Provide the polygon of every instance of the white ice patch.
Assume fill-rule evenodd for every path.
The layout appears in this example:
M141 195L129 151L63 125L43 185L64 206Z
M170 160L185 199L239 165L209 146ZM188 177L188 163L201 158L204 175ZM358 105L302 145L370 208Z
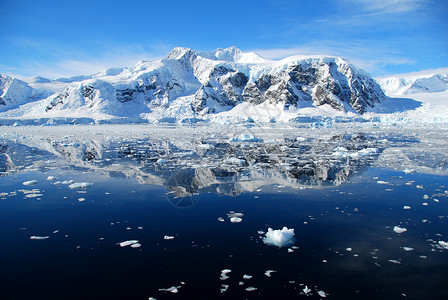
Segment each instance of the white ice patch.
M406 205L406 206L403 207L404 210L408 210L412 208L411 207Z
M23 185L28 186L34 185L38 183L38 181L36 180L29 180L31 181L27 181L23 182Z
M30 239L33 240L45 240L50 238L50 236L30 236Z
M269 277L273 276L271 274L274 272L278 272L275 270L267 270L264 274L265 276Z
M416 170L412 169L409 169L407 168L402 171L407 174L412 174L416 173Z
M231 158L227 158L224 162L229 165L242 165L246 162L245 161L244 159L240 159L235 157L229 157Z
M231 272L233 272L229 269L223 269L221 272L220 280L225 280L229 278L229 276L227 274Z
M377 184L381 184L386 185L391 184L389 182L385 181L383 181L379 180L378 182L377 180Z
M304 286L306 287L301 290L303 291L305 295L308 295L311 291L310 287L309 289L308 286Z
M180 286L172 286L172 287L164 289L162 288L163 289L159 289L159 291L162 291L174 293L178 293L179 291Z
M242 222L243 219L241 218L245 215L243 213L233 212L235 211L230 211L227 215L231 223L238 223Z
M57 179L55 176L48 176L47 179L49 181L53 181Z
M318 295L323 298L326 298L327 294L323 291L317 291Z
M93 183L85 182L81 182L77 183L73 183L69 185L69 188L72 189L86 189L93 186L94 185Z
M408 252L411 251L413 251L415 249L411 247L405 247L404 245L403 249Z
M294 244L295 241L294 236L294 229L289 229L286 227L284 227L280 230L273 230L272 228L268 228L268 232L266 234L265 238L263 238L263 242L268 245L272 245L280 247L287 246Z
M120 247L124 247L129 246L135 244L136 244L140 241L136 240L129 240L122 242L118 243Z
M263 140L263 139L255 137L254 135L248 134L241 134L238 136L236 136L230 139L229 138L229 142L262 142Z
M400 234L401 233L403 233L407 231L407 230L406 228L402 228L398 226L394 226L393 231Z
M174 236L170 236L166 235L164 236L164 240L173 240L174 238Z
M250 275L244 274L243 277L243 279L250 279L254 276Z
M401 262L399 260L391 259L389 260L388 261L395 264L401 264Z
M251 292L251 291L255 291L259 288L252 287L248 287L247 286L246 291Z
M438 244L443 247L443 248L448 250L448 242L442 241L438 241Z

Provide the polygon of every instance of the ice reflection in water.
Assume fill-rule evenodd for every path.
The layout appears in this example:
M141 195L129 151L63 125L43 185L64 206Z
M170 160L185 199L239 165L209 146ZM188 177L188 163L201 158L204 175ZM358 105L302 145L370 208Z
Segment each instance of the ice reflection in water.
M130 293L141 299L153 296L159 300L170 294L169 287L175 287L181 298L195 298L202 294L211 299L221 296L235 299L251 297L273 299L281 292L287 298L324 295L342 299L394 298L406 296L410 298L437 297L445 293L447 232L445 224L447 216L447 143L445 129L378 128L368 125L333 128L255 127L210 127L114 126L30 128L3 128L0 152L1 189L0 194L1 217L5 234L12 238L0 247L1 255L11 258L5 263L4 270L20 270L2 278L8 285L21 287L19 279L28 280L25 270L45 270L48 263L56 270L73 270L74 276L66 275L71 283L77 275L87 276L80 290L92 290L92 299L126 297ZM280 229L285 227L294 229L296 242L287 249L266 246L262 240L269 228ZM66 281L46 271L46 276L56 282L54 295L70 288ZM70 190L67 185L91 181L96 183L88 189ZM42 281L33 276L34 290L48 292ZM221 270L230 270L224 281L220 278ZM245 215L233 223L229 217ZM33 180L38 182L32 186L22 185ZM22 269L16 262L28 262ZM113 277L109 273L110 268L115 270ZM120 242L130 246L120 248ZM83 296L74 292L73 298ZM105 284L96 278L105 278ZM27 289L19 288L22 295Z

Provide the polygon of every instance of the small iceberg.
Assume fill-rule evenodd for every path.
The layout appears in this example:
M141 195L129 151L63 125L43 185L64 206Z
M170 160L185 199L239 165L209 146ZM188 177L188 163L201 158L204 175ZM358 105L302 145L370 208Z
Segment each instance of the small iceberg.
M34 185L38 183L38 181L36 180L29 180L31 181L27 181L23 182L23 185L28 186Z
M30 236L30 239L33 240L45 240L50 238L50 236Z
M139 243L139 241L137 240L129 240L122 242L118 243L118 244L120 247L124 247Z
M85 182L81 182L77 183L73 183L69 185L69 188L72 189L86 189L93 186L94 185L93 183Z
M294 235L294 229L289 229L286 227L284 227L280 230L273 230L272 228L268 228L268 231L263 239L263 242L268 245L272 245L277 246L281 248L281 247L293 245L295 241Z
M407 231L407 230L406 228L402 228L398 226L394 226L393 231L400 234L401 233L403 233Z

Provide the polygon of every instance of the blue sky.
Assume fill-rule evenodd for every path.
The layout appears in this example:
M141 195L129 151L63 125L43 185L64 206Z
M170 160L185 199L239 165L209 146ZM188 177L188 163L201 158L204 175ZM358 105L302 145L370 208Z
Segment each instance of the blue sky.
M60 0L56 1L0 0L0 73L21 76L38 75L53 78L98 72L110 67L131 66L141 60L155 60L164 57L173 47L180 46L209 51L234 45L245 51L253 51L267 58L277 59L296 54L324 54L342 56L376 76L448 67L448 0L295 0L277 0L177 1L128 1Z

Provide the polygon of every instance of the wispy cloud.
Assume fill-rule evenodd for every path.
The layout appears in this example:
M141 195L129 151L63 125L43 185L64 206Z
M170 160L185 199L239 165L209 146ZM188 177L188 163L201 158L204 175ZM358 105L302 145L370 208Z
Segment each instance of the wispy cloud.
M36 75L53 78L92 74L113 67L131 67L141 60L156 60L161 58L172 48L163 44L154 44L150 46L145 46L137 44L131 45L120 45L98 41L95 46L96 52L87 52L80 48L65 47L49 41L36 40L25 38L15 38L14 43L19 46L31 48L37 52L36 56L25 61L21 62L20 66L12 69L10 73L21 72L15 74L23 77ZM6 70L9 66L0 66L0 69Z
M352 5L356 5L367 11L372 12L385 13L389 14L398 13L404 13L418 10L426 7L431 4L432 0L378 0L342 0Z
M361 68L375 75L382 75L384 66L411 64L415 63L415 61L406 57L406 55L394 50L393 43L388 43L384 42L380 45L372 41L320 41L310 43L305 46L290 47L286 48L254 49L252 51L266 58L276 60L295 55L319 55L338 56L346 58L352 63Z

